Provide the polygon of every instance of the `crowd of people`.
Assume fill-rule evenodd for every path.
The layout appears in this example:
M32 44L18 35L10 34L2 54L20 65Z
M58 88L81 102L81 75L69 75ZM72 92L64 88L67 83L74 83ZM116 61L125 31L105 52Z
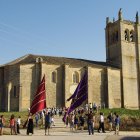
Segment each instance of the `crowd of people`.
M89 135L94 134L95 127L96 125L97 132L100 133L106 133L104 125L105 120L106 118L109 127L108 129L110 132L114 130L113 129L115 130L115 134L119 135L120 119L119 115L115 113L110 113L105 119L104 117L104 113L102 112L99 113L100 110L99 109L96 105L97 104L86 104L85 107L81 107L75 110L69 114L67 114L68 108L48 108L34 114L34 117L30 112L27 119L23 126L23 128L27 128L26 134L28 135L34 133L34 125L37 129L39 127L43 127L45 130L45 135L48 134L49 136L50 132L49 131L50 127L55 126L54 116L56 115L62 118L62 120L67 128L71 128L70 129L71 132L79 130L84 131L82 130L87 129ZM21 117L15 118L14 114L12 114L9 121L10 133L11 135L16 134L14 135L20 134L21 122ZM3 115L1 115L0 118L0 135L4 134L3 133L3 128L5 124L5 120Z
M98 125L97 132L99 133L104 132L102 133L106 133L105 130L105 126L104 128L105 122L105 118L107 121L107 125L108 123L109 128L108 128L110 132L113 131L113 127L115 131L115 134L119 135L120 119L119 115L114 112L114 114L110 113L109 114L106 119L104 116L104 114L103 112L97 113L97 108L89 108L85 110L84 108L80 108L82 109L78 109L68 115L67 115L65 120L63 120L67 128L69 126L71 131L77 131L79 129L83 130L86 126L89 133L89 135L94 134L95 124L97 128Z

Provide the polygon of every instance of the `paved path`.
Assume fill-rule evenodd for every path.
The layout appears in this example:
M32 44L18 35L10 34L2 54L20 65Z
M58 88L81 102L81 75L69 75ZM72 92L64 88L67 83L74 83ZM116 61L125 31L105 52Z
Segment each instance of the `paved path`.
M47 140L45 139L50 140L94 140L92 139L97 140L140 140L140 132L120 132L120 135L118 136L114 135L114 132L100 133L95 132L95 134L93 135L88 135L88 133L87 131L81 132L82 131L74 132L69 132L69 130L65 131L55 131L55 129L51 129L50 131L50 135L45 136L44 134L44 130L40 129L42 130L35 129L34 134L29 136L26 135L26 130L21 130L21 134L19 135L6 135L0 136L0 140Z

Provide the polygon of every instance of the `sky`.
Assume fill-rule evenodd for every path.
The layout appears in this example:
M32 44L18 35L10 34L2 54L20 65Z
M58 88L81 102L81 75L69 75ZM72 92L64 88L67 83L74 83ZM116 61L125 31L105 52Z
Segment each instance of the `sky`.
M135 17L137 10L140 14L140 0L0 0L0 65L1 65L14 60L22 56L29 54L64 57L73 58L78 58L96 61L106 61L105 40L105 35L106 17L109 17L112 21L114 17L116 21L118 17L118 12L121 7L122 9L124 19L129 20L135 21Z

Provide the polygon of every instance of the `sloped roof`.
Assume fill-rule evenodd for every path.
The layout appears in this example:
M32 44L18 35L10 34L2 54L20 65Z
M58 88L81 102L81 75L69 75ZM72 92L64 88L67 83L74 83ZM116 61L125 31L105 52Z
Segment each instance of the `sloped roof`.
M89 60L81 59L71 58L59 57L47 56L37 55L30 54L23 56L17 59L6 64L1 66L2 67L10 65L21 64L29 64L34 63L36 62L36 58L40 58L38 57L42 58L44 63L51 64L56 64L60 65L64 64L68 64L72 66L92 66L103 67L107 66L107 63L105 62L101 62Z

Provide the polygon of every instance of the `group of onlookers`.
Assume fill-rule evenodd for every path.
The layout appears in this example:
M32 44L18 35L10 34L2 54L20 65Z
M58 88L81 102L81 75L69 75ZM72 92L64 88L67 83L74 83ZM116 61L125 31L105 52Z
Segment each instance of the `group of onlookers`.
M20 134L19 127L20 129L21 119L20 121L20 116L16 119L15 120L15 116L12 114L9 121L10 132L11 136L13 134ZM3 115L1 115L0 118L0 135L3 135L3 129L5 124L5 120Z
M95 123L97 124L98 122L98 126L97 130L100 134L100 132L106 133L105 130L104 124L105 120L104 115L101 111L99 115L97 115L99 114L92 109L90 109L87 111L83 109L79 110L76 110L68 115L66 115L66 119L64 120L63 120L67 128L69 126L71 131L75 130L76 132L78 128L79 129L83 130L86 125L89 133L89 135L94 134L94 131ZM119 134L120 119L118 115L119 114L113 113L115 114L110 113L107 117L107 122L109 126L109 131L112 131L114 127L115 131L115 134Z
M11 135L16 134L20 134L20 130L19 130L21 122L20 117L21 119L20 115L16 120L14 114L12 114L10 118L10 133Z

